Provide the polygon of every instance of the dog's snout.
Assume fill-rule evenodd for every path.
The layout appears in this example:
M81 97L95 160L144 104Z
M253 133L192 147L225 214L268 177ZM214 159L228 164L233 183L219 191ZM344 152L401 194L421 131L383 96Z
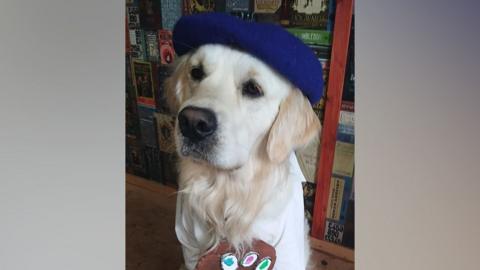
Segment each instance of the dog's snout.
M180 130L182 135L194 141L199 141L214 133L217 128L217 120L214 112L208 109L190 106L187 106L179 113L178 118Z

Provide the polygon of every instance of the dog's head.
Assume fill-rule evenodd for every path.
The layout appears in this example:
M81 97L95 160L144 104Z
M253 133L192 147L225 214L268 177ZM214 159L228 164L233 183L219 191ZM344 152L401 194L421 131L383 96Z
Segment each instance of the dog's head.
M294 148L305 144L320 131L320 123L308 101L299 90L263 62L248 54L222 45L205 45L178 59L174 73L165 83L168 105L177 113L176 130L176 142L179 156L201 162L205 162L219 169L228 170L241 168L251 156L264 152L272 162L282 162Z

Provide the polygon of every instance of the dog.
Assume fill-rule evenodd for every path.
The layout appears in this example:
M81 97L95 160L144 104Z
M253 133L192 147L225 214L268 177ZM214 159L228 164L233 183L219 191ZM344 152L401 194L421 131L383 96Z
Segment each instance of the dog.
M175 126L175 141L179 158L179 185L175 229L183 251L184 269L195 269L200 258L217 247L224 240L239 254L249 249L255 239L262 240L276 249L275 269L306 269L309 255L308 228L304 218L302 188L301 183L304 179L293 151L305 145L320 133L321 125L308 100L299 89L262 61L247 53L229 46L217 44L206 44L177 59L172 75L165 82L166 98L169 106L177 115Z

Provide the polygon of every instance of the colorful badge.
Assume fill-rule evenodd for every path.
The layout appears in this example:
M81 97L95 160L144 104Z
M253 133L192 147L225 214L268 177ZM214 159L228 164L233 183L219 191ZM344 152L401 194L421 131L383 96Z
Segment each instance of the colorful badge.
M270 266L272 262L270 258L269 257L265 257L267 258L262 259L255 269L256 270L265 270L269 269Z
M244 267L249 267L253 265L256 261L258 258L258 253L254 252L248 252L244 257L241 262L240 264Z
M238 267L238 261L236 257L231 253L227 253L227 254L222 255L221 260L221 264L222 270L236 270ZM264 269L263 267L262 269Z

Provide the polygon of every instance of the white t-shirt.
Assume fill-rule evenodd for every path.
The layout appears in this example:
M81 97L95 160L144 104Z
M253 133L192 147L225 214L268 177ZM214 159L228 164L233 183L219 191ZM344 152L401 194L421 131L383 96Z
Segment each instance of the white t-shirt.
M302 182L305 182L305 178L301 171L299 164L294 153L289 156L289 165L290 167L289 178L291 182L291 188L285 191L286 195L283 200L287 200L284 207L277 211L272 215L269 211L269 207L275 207L276 202L266 205L264 210L262 210L255 221L252 226L252 230L256 239L262 240L275 248L276 252L276 257L275 270L304 270L307 262L306 241L306 234L304 210ZM178 238L182 246L186 269L194 269L199 258L197 244L204 233L205 228L202 228L201 222L194 221L194 232L187 232L188 227L181 208L182 194L178 194L177 200L176 221L175 229Z

